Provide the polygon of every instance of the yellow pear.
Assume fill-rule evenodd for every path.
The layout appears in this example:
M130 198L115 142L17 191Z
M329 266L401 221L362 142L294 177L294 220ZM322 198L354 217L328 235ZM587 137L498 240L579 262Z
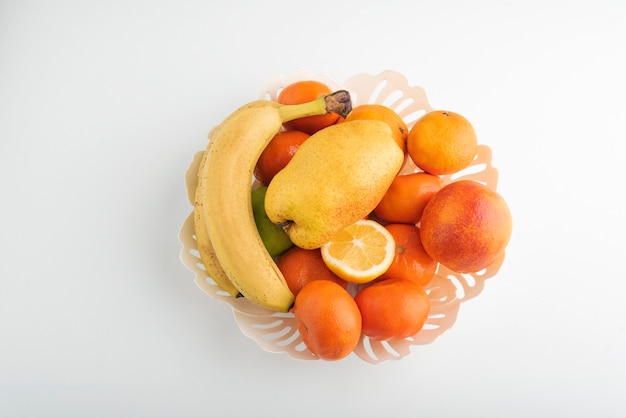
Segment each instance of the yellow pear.
M282 226L294 244L305 249L319 248L335 234L354 222L369 215L380 201L404 163L404 154L393 138L392 132L388 124L375 120L354 120L330 126L310 136L300 147L286 167L276 174L267 189L265 200L266 213L270 220Z

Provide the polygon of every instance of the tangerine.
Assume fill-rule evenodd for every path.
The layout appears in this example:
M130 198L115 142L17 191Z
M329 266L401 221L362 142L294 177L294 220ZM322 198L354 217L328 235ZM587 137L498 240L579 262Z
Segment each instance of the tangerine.
M326 280L313 280L305 285L295 298L295 302L291 311L294 315L298 330L306 347L316 356L325 360L338 360L347 356L354 350L360 340L362 325L361 313L355 301L345 288L332 281Z
M363 288L356 294L354 299L362 316L362 333L373 340L380 341L402 339L410 337L418 333L422 328L428 317L430 309L430 300L423 287L410 280L392 279L373 283Z
M332 93L331 89L326 84L319 81L311 80L302 80L290 84L283 88L277 97L277 101L282 104L300 104L312 101L323 95ZM328 126L335 124L343 119L338 113L328 113L323 115L318 115L303 117L286 122L282 125L288 130L297 130L302 131L310 135Z
M306 133L301 131L292 130L294 131L282 131L276 134L270 141L261 154L255 166L254 173L255 178L263 185L267 186L276 174L285 167L299 148L302 143L310 136Z
M329 280L337 283L345 289L347 286L347 282L339 277L328 268L322 258L320 248L311 250L294 246L278 257L276 263L279 269L283 274L289 288L294 295L298 294L305 284L314 280Z
M420 236L420 229L416 226L407 224L397 223L387 225L386 227L393 237L396 243L395 257L390 267L376 281L395 279L404 279L412 281L422 286L427 285L433 277L437 268L438 263L428 255L423 247Z
M426 172L437 175L442 175L455 173L467 167L476 156L478 147L477 138L474 128L464 116L454 112L439 110L427 113L418 119L410 130L407 140L407 152L417 167Z
M420 225L420 236L425 250L434 259L453 271L460 273L475 273L489 266L504 252L512 234L512 218L510 210L504 198L497 192L480 183L470 180L459 180L445 186L429 201L424 210Z
M345 121L356 120L380 120L388 124L391 128L394 139L405 154L407 150L406 144L409 130L403 119L391 108L387 106L379 104L363 104L361 105L355 106L345 119Z
M374 210L374 214L383 221L389 223L399 223L416 224L420 221L424 207L430 198L443 187L442 179L438 176L423 172L397 175L377 206Z

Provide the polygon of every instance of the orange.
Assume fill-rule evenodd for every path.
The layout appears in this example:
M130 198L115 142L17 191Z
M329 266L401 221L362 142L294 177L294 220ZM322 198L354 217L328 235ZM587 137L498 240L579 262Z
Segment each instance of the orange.
M420 234L420 230L417 226L406 224L397 223L387 225L386 228L392 235L396 244L395 256L390 268L377 279L377 281L392 279L404 279L412 281L422 286L427 285L433 277L437 268L438 263L427 254L421 242Z
M360 290L354 298L362 317L362 330L363 334L374 340L394 340L408 338L418 333L422 328L429 315L430 307L430 301L423 287L412 281L406 280L393 279L377 282L369 285Z
M302 131L283 131L276 134L270 141L261 154L256 164L254 172L255 178L263 185L267 186L276 174L286 166L300 146L310 136Z
M402 118L391 108L380 104L363 104L355 107L352 110L345 119L345 121L358 120L379 120L388 124L391 128L394 139L402 151L406 153L406 143L409 131L408 127Z
M478 144L476 134L473 127L467 119L459 114L448 111L439 110L427 113L416 121L409 133L407 140L407 152L417 167L431 174L442 175L455 173L467 167L476 156Z
M298 330L306 347L316 356L325 360L338 360L349 355L357 345L360 339L362 318L356 302L344 288L336 283L328 280L315 280L306 284L296 296L294 306L291 311L294 314Z
M356 283L365 283L373 280L385 272L393 261L395 253L395 244L393 237L385 227L373 220L363 219L350 225L335 235L326 243L321 246L322 257L328 268L340 277L349 282Z
M347 288L347 282L342 279L332 272L323 261L320 249L309 250L294 246L277 258L276 263L279 269L283 274L289 288L295 296L298 294L304 285L313 280L329 280L340 284L343 288Z
M504 252L512 234L512 216L507 204L501 195L482 184L471 180L459 180L445 186L429 201L424 210L420 226L420 236L425 250L434 259L453 271L460 273L475 273L489 266Z
M384 222L393 223L399 223L416 224L420 221L423 210L429 199L438 191L442 188L443 182L439 176L421 172L408 174L399 175L393 180L389 188L377 206L374 210L374 214Z
M304 80L289 84L278 94L277 101L282 104L300 104L312 101L323 95L332 93L331 89L325 84L321 82L313 80ZM310 135L326 127L334 124L343 119L341 116L335 113L327 113L329 114L311 116L300 118L284 123L284 127L288 130L300 130Z

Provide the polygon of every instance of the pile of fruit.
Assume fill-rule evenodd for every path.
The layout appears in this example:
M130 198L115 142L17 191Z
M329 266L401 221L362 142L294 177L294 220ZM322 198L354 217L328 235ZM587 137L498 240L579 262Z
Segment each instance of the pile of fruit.
M298 81L285 87L275 101L263 100L252 102L235 111L215 129L200 163L194 206L194 227L199 254L209 276L226 292L273 311L293 313L304 345L319 359L334 360L344 358L354 350L363 335L378 341L405 339L419 333L429 315L430 303L425 287L431 281L440 264L457 273L479 273L501 257L511 237L511 214L502 196L481 183L462 179L445 185L441 177L463 171L475 160L478 147L477 135L467 118L450 111L431 111L422 116L410 128L392 108L378 104L353 105L348 91L333 91L320 81ZM417 169L407 173L402 169L409 164Z

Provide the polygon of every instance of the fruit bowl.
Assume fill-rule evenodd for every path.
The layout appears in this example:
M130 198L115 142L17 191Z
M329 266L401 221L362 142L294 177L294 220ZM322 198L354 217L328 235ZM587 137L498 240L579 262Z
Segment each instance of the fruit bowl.
M285 353L292 358L303 360L318 360L304 345L299 334L293 314L271 311L260 307L243 298L236 298L219 288L207 273L200 258L195 239L193 209L180 228L179 237L182 247L180 255L182 263L195 275L194 282L209 296L227 303L231 306L237 323L243 334L257 342L260 347L269 352ZM485 270L470 274L459 274L439 265L434 277L425 288L431 302L431 310L423 329L408 339L380 342L363 336L353 353L363 360L374 364L403 358L412 353L413 346L429 344L454 325L461 303L477 296L483 289L485 280L496 274L504 259L504 254ZM377 103L391 107L399 114L410 129L419 117L433 109L429 103L425 91L421 87L411 86L403 75L389 70L376 75L358 74L341 84L323 75L317 75L301 70L287 77L277 76L268 79L262 87L260 99L275 100L282 89L290 83L301 80L316 80L325 83L333 90L345 89L350 92L353 104ZM453 175L442 176L444 184L461 179L470 179L481 183L494 190L497 186L498 172L491 164L492 157L490 147L479 145L477 156L469 167ZM204 149L197 152L187 170L185 177L189 200L193 206L198 168ZM402 169L404 173L419 171L408 157ZM354 295L357 289L349 286L349 291Z

